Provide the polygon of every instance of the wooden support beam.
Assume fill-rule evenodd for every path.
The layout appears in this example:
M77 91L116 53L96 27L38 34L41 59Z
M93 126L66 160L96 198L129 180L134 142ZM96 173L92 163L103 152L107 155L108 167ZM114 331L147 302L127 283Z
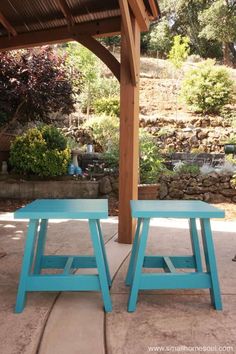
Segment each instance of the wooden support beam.
M66 19L67 21L67 23L69 28L73 26L75 23L73 18L69 7L66 1L67 0L57 0L59 6L61 11Z
M58 28L54 28L46 30L20 34L14 37L9 38L7 37L0 37L0 50L9 50L25 48L38 46L48 44L66 42L74 40L74 36L83 35L88 35L98 37L102 37L109 36L120 33L121 25L121 17L113 17L115 18L106 19L98 21L94 21L87 23L83 23L74 25L69 31L67 26Z
M125 29L122 23L121 34L121 77L120 100L120 152L119 175L119 214L118 241L121 243L132 243L136 221L131 217L130 200L134 200L138 198L139 154L139 80L136 85L133 85L129 68L128 44ZM132 14L131 16L134 38L134 47L137 60L137 74L139 74L140 66L140 28L136 20Z
M149 4L152 12L153 18L156 19L158 18L160 14L159 13L158 8L155 2L155 0L149 0Z
M109 50L105 48L102 44L92 37L91 36L83 35L77 35L79 36L74 36L75 41L76 40L91 51L100 59L104 62L119 81L120 81L120 64L118 60L111 54Z
M129 58L129 64L133 85L136 85L137 77L136 60L136 56L134 44L134 38L129 8L128 4L128 0L119 0L120 8L122 17L122 21L126 38L127 44L127 50Z
M129 4L134 15L140 27L140 30L145 32L149 30L150 23L148 15L143 0L128 0Z
M2 13L1 11L0 13L0 22L8 32L14 36L17 36L17 33L15 29L9 22Z

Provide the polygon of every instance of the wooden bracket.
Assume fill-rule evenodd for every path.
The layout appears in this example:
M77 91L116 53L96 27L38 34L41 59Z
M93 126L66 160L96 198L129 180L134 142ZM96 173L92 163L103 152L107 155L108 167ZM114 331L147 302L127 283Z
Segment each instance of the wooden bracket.
M109 50L104 47L101 43L91 36L87 35L76 35L75 37L74 35L74 40L78 41L81 44L90 50L100 59L105 63L118 80L119 82L120 80L120 64L118 60L109 52Z
M143 0L128 0L129 5L139 25L140 29L140 30L145 32L149 30L150 23L148 14L147 13L146 8L144 4Z
M152 12L153 18L155 19L159 18L157 17L160 16L158 8L155 2L155 0L149 0L149 4Z
M9 22L1 12L0 13L0 22L3 26L8 32L9 33L13 36L17 36L17 33L15 29Z

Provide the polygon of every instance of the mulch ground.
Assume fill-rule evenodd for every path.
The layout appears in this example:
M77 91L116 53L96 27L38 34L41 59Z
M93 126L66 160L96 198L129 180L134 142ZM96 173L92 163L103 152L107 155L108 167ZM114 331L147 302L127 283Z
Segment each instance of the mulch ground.
M0 199L0 212L13 212L17 209L22 207L31 202L31 200L4 200ZM226 214L226 216L225 220L230 221L236 220L236 204L222 203L218 204L215 204L215 206L225 210ZM117 216L118 214L118 200L113 196L109 197L108 201L109 207L109 215L112 216Z

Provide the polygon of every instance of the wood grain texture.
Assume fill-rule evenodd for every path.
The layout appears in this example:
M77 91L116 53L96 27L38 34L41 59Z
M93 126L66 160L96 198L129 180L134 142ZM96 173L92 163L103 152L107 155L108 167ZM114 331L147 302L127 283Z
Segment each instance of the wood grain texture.
M138 179L139 157L139 79L136 86L133 85L129 68L129 59L127 47L128 45L125 30L122 24L121 55L121 81L120 104L121 109L120 114L120 151L119 180L119 214L118 241L121 243L132 243L136 222L132 220L130 208L130 200L138 198ZM139 77L140 65L139 61L140 55L140 29L136 19L131 15L132 24L134 36L135 53L137 60L137 73Z

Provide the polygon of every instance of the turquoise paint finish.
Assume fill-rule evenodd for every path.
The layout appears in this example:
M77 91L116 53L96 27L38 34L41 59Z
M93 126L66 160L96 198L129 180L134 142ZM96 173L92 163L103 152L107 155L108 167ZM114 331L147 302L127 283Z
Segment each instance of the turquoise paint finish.
M100 200L94 199L40 199L42 200L37 200L18 210L14 214L14 219L99 219L108 218L108 205L107 200L99 199Z
M170 258L170 257L165 256L163 257L164 261L164 267L163 267L165 272L168 273L175 273L176 271L176 269L173 264Z
M214 244L213 244L211 228L209 219L202 219L201 222L201 227L203 243L204 250L206 262L207 271L211 274L211 287L210 292L211 296L212 304L217 310L222 310L222 303L219 283L218 276L216 261L215 257Z
M131 253L131 257L129 265L127 274L126 279L125 281L126 285L130 285L132 281L133 275L134 274L135 258L137 257L138 239L139 241L140 228L142 220L143 219L138 219L135 235L133 244Z
M73 262L73 257L69 256L71 257L68 257L67 261L64 268L63 275L67 275L71 273L73 270L72 266Z
M27 282L27 291L86 291L101 291L100 283L98 275L65 275L33 275L28 277Z
M111 284L111 279L105 249L100 223L100 218L108 217L108 206L107 200L38 200L15 212L15 218L29 218L30 220L26 239L25 248L17 296L15 310L16 314L22 312L25 306L26 294L29 291L101 291L104 303L104 307L107 312L112 311L112 306L109 288ZM94 252L94 256L64 255L44 255L48 220L49 218L74 219L88 219ZM97 268L99 273L94 275L88 274L79 275L71 274L73 270L79 268ZM63 270L61 274L41 274L41 269L54 269L54 268Z
M61 255L53 256L51 255L47 255L42 257L41 264L41 269L54 269L52 268L60 269L64 269L68 259L68 255ZM96 260L94 256L80 256L72 255L73 259L72 267L73 269L84 268L97 268Z
M41 271L41 267L42 257L44 253L45 245L46 241L46 237L48 222L48 220L43 219L40 223L40 227L38 239L38 243L36 251L35 261L34 268L34 274L40 274Z
M101 290L104 304L104 308L106 312L111 312L112 310L112 306L111 299L109 291L109 280L107 276L107 274L105 262L103 255L103 251L101 243L99 236L99 231L97 225L97 220L91 220L90 218L89 223L90 233L95 255L98 271L98 275L99 277Z
M100 220L96 220L97 228L100 242L103 256L106 272L109 287L111 287L112 282L111 279L108 263L106 254L105 249L105 247L102 234L100 223Z
M212 206L207 203L200 201L189 201L163 200L159 201L153 200L142 200L138 201L131 201L131 205L132 215L135 218L170 218L224 218L226 213L222 210Z
M140 278L140 282L139 289L145 290L152 289L162 289L160 290L169 289L189 289L210 288L211 284L210 275L206 273L202 273L196 274L198 273L178 274L169 273L167 274L142 274Z
M128 311L131 312L135 311L138 294L138 290L159 289L199 289L203 288L210 289L212 304L216 310L221 310L222 306L220 290L217 271L214 248L212 237L210 222L210 217L219 218L224 217L224 211L214 207L206 203L199 201L143 201L131 201L132 216L138 218L138 222L136 232L126 279L126 285L130 285L130 292L128 304ZM187 256L168 256L159 255L149 256L145 255L146 246L149 228L149 223L151 217L162 218L188 218L193 255ZM207 272L203 271L199 240L196 224L196 218L200 218L203 243ZM143 273L141 268L162 268L167 273ZM185 269L194 269L195 272L181 273L177 271L178 268Z
M128 312L134 312L136 309L137 296L138 296L140 278L142 270L143 265L146 246L147 239L148 235L149 225L150 219L143 219L142 223L142 227L139 240L138 241L138 251L135 258L135 263L133 267L134 271L132 278L132 282L128 303Z
M189 225L191 240L192 250L195 258L196 266L196 271L201 272L203 271L202 263L201 259L200 246L199 242L198 233L196 225L196 220L194 219L190 219L189 221Z
M22 267L18 289L15 310L15 312L18 313L22 312L24 308L26 299L27 284L27 280L31 272L33 262L34 250L37 233L38 224L38 220L30 220L27 232L25 247L24 256L23 255Z
M195 269L196 265L195 259L194 256L145 256L144 259L143 267L146 268L164 268L165 263L164 260L165 257L168 257L172 263L175 268L181 268L185 269L191 268Z

